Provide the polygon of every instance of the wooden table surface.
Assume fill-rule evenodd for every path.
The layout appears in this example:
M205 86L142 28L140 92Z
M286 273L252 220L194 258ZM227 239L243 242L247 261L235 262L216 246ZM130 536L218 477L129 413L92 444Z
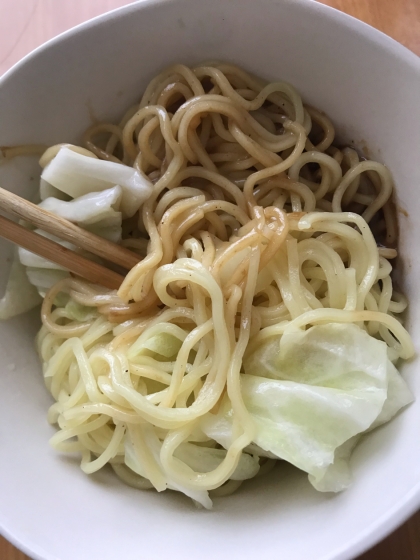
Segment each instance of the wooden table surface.
M0 75L26 54L36 47L52 37L86 20L110 10L130 3L130 0L0 0ZM322 2L352 15L379 29L397 40L420 56L420 0L322 0ZM363 555L357 560L420 560L420 511L400 528L378 545ZM0 560L28 560L27 556L20 552L0 536Z

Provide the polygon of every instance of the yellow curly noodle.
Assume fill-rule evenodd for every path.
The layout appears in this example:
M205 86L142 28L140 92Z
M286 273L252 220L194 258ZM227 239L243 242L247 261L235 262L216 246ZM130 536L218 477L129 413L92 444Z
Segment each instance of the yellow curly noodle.
M356 323L386 343L395 355L405 359L413 354L412 342L397 316L405 310L406 298L393 290L390 259L395 258L397 230L391 200L393 185L389 170L380 163L362 160L354 149L334 146L334 126L325 114L304 104L296 89L283 82L267 83L230 64L213 63L191 68L176 64L155 77L146 88L139 106L129 109L120 124L97 124L86 130L83 147L71 147L80 153L132 166L154 183L153 193L140 210L134 233L124 236L123 245L143 253L140 262L128 273L117 294L74 278L62 280L49 291L42 305L43 326L37 338L46 382L56 402L49 411L49 420L60 428L51 441L56 450L82 453L82 471L92 473L109 463L123 481L138 488L180 489L194 498L195 491L214 491L213 495L229 494L242 483L231 478L247 446L254 440L255 425L243 402L240 387L243 354L274 334L327 322ZM198 429L201 416L216 409L226 392L233 410L233 440L222 461L208 472L197 472L176 456L178 447L185 442L198 446L217 447ZM74 321L66 308L53 305L59 293L67 293L75 302L93 309L84 321ZM141 476L125 463L128 442L142 468ZM40 160L43 167L57 154L60 146L49 147ZM271 468L274 460L258 457L261 474ZM155 351L155 340L167 340L167 356Z

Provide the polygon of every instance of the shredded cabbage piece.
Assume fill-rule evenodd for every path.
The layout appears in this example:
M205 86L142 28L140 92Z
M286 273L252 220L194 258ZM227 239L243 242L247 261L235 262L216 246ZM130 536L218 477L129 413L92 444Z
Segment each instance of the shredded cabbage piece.
M42 300L35 287L30 282L26 273L25 268L18 259L16 252L10 272L4 295L0 300L0 320L5 320L30 310L39 305Z
M124 165L85 156L63 147L43 171L40 182L40 207L74 223L87 230L115 243L120 243L122 238L122 220L133 216L152 192L152 183L132 168ZM33 298L33 289L27 289L30 285L35 286L39 294L44 297L47 290L59 280L69 275L66 269L20 247L18 253L19 262L27 269L15 264L1 305L0 318L7 318L24 312L39 303L39 298ZM76 248L73 245L37 229L36 232L72 250ZM27 296L21 297L23 291ZM27 286L22 291L21 286Z
M160 453L161 443L145 425L140 428L130 428L140 433L142 438L147 438L153 452L153 458L148 458L148 461L137 455L135 448L135 437L127 437L125 441L125 464L135 473L145 478L149 478L151 474L146 472L145 463L154 468L154 475L151 480L157 490L162 491L167 488L182 492L206 509L211 509L212 502L207 491L198 491L181 485L167 477L160 460ZM226 455L226 450L201 446L190 443L183 443L177 449L174 456L196 472L210 472L221 464ZM242 481L254 477L260 468L257 457L242 452L238 465L230 478L234 480Z
M47 198L39 204L40 207L91 231L95 231L103 230L104 234L103 236L117 243L121 241L121 233L122 215L119 210L122 196L122 189L118 185L100 192L89 193L69 201L65 201L52 197Z
M42 180L47 182L53 187L73 198L77 198L92 193L106 190L119 185L122 189L121 210L123 214L123 219L134 215L143 203L150 195L152 191L152 183L144 176L131 167L110 161L105 161L85 156L63 147L49 164L45 168L41 176Z

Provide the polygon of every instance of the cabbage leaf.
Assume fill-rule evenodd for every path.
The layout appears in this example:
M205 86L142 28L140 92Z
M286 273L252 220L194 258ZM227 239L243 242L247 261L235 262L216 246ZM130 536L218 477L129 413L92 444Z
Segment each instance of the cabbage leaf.
M289 462L309 474L309 480L319 491L339 491L348 486L351 479L348 460L359 435L389 420L404 406L413 400L406 384L388 358L386 344L372 337L364 330L354 324L327 324L314 326L306 331L293 331L269 339L245 356L243 363L245 372L241 379L242 393L245 405L251 414L256 426L255 444L266 452ZM216 415L209 413L202 419L201 426L204 433L228 449L232 439L232 410L226 396Z
M19 260L16 254L12 264L9 276L4 295L0 300L0 320L5 320L22 313L26 312L40 304L41 299L35 287L31 285L26 274L25 268Z
M41 179L53 187L73 198L77 198L91 193L103 191L119 185L122 189L121 210L124 218L133 216L138 210L142 204L150 195L152 191L152 183L145 177L133 168L119 163L92 158L75 152L64 146L42 172Z
M135 440L137 434L141 435L141 439L147 442L152 455L146 462L152 470L148 473L141 457L136 452L133 442L133 437L126 437L125 442L125 464L135 473L145 478L150 478L156 489L161 491L167 488L181 492L192 498L195 502L208 509L212 508L212 502L206 490L195 490L181 485L175 481L165 472L160 459L160 452L162 445L152 426L144 424L140 426L130 426L130 431ZM204 473L212 471L220 465L226 456L226 450L206 447L184 442L176 449L174 456L177 460L181 461L194 471ZM242 481L254 477L259 469L259 462L257 457L242 453L238 464L230 479Z
M54 158L44 169L40 181L40 207L68 220L93 233L116 243L120 243L122 238L122 220L134 216L142 204L152 193L152 184L147 178L131 167L119 163L104 161L77 153L63 146ZM25 312L39 303L39 298L30 286L35 286L40 296L44 297L47 290L59 280L70 275L66 269L32 253L20 247L14 264L4 297L0 302L0 320ZM73 245L39 230L34 231L72 250L76 248ZM86 255L93 260L97 260L94 256Z
M53 213L58 216L68 220L96 234L106 238L116 243L121 242L122 228L122 215L119 210L122 196L122 189L118 185L100 192L95 192L84 195L69 201L65 201L52 197L47 198L39 204L40 207Z

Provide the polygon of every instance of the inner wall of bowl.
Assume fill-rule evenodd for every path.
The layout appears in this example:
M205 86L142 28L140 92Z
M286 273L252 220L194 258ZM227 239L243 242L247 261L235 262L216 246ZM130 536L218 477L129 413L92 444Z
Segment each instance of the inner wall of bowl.
M6 76L0 86L0 145L34 142L49 143L77 141L94 116L98 120L116 120L130 104L138 100L145 85L160 69L173 62L192 64L213 58L230 61L266 78L291 82L309 103L325 111L334 121L342 138L363 148L367 144L373 156L391 168L398 188L398 204L409 213L400 216L404 290L411 300L408 326L418 346L420 303L415 298L420 265L414 253L420 227L414 219L420 205L413 186L420 183L416 152L420 143L420 112L417 96L420 72L418 62L382 36L315 3L302 2L241 0L236 2L193 0L168 2L142 2L68 35L44 48ZM303 474L282 465L266 479L252 481L230 498L217 500L213 512L197 512L189 501L172 493L141 493L123 486L106 471L90 478L79 471L76 458L64 459L49 449L47 442L53 431L46 423L46 411L50 401L43 384L32 340L38 325L37 312L0 325L0 407L7 421L0 424L0 441L9 459L0 463L0 525L38 558L69 560L138 558L140 546L146 557L161 557L170 546L175 557L213 559L216 546L221 559L240 553L245 560L261 553L282 555L290 560L350 558L402 520L414 505L400 506L419 483L417 429L420 419L420 399L390 425L370 435L356 450L353 465L356 480L349 491L334 497L315 493ZM0 168L1 184L30 199L35 194L37 163L20 159ZM0 290L6 281L11 250L0 242ZM415 394L420 395L420 387L414 362L403 369Z

